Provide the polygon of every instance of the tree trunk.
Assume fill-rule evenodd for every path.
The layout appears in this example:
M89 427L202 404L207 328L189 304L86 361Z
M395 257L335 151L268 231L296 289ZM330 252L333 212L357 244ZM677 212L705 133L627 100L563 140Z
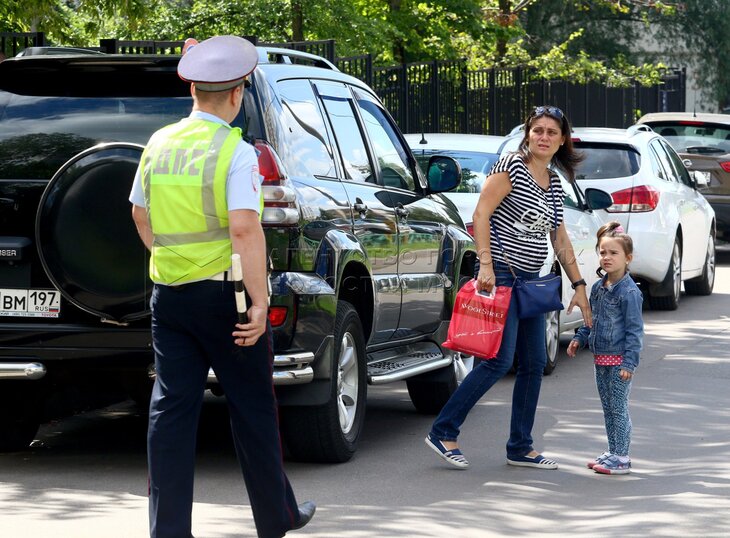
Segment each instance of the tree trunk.
M292 0L291 4L292 20L292 41L304 41L303 26L303 10L301 0Z
M402 39L397 36L394 40L392 50L393 55L395 63L405 63L406 60L405 49ZM395 13L399 12L401 8L402 0L389 0L389 13Z
M498 21L501 26L506 27L511 16L511 0L499 0L499 6ZM507 41L503 32L499 32L497 35L496 48L496 60L498 65L502 64L507 53Z

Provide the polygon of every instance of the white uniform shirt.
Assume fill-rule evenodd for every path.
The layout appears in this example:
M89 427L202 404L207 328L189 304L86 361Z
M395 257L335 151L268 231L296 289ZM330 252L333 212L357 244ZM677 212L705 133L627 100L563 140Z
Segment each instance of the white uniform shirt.
M258 215L260 208L260 192L262 177L259 173L257 154L253 146L241 140L235 149L228 175L226 191L228 210L247 209L254 210ZM141 163L136 172L129 200L133 204L142 207L146 207L142 183ZM227 125L225 121L214 115L200 111L192 111L189 117L193 119L199 119Z

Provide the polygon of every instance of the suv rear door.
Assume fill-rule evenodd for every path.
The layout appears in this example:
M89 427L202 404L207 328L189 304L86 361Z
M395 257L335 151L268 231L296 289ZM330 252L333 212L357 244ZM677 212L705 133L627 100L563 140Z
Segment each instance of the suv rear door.
M398 339L433 332L439 323L439 317L445 298L445 283L439 270L441 246L444 236L445 215L440 214L437 204L425 194L419 178L417 165L389 116L373 95L353 88L357 105L378 169L379 181L387 190L396 214L398 229L398 274L401 291L401 310L397 334Z
M398 325L401 302L401 294L398 276L398 227L395 209L387 192L378 181L378 172L366 143L349 88L341 82L319 80L314 84L322 100L326 114L329 119L339 151L345 188L352 208L353 231L369 258L376 307L373 313L373 325L369 344L381 343L390 339Z
M668 197L667 204L677 208L679 218L682 229L682 270L696 270L701 267L704 262L707 249L707 239L704 212L699 199L701 195L694 190L689 174L677 155L667 142L659 138L656 138L650 142L650 146L657 156L665 175L665 189L661 197Z

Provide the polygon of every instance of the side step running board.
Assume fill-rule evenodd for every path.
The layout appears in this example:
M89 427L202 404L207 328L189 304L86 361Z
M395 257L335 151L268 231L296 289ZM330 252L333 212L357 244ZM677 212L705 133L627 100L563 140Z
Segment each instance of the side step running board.
M451 355L444 355L439 347L431 342L419 342L383 351L375 352L368 354L368 382L373 385L389 383L448 366L452 363Z

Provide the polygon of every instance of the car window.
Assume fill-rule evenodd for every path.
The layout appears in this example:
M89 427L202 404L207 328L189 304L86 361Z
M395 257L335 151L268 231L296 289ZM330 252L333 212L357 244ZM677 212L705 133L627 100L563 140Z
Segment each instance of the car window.
M278 85L282 112L280 118L286 139L279 154L289 175L302 177L336 177L336 171L330 143L324 121L313 90L309 81L304 79L279 81Z
M396 129L391 123L381 107L369 96L355 90L357 101L364 124L366 130L371 142L375 158L380 168L381 180L384 186L395 187L413 191L415 187L415 172L409 163L407 150L398 137Z
M469 193L480 193L486 177L493 165L498 159L499 155L491 153L475 152L451 150L427 149L414 149L413 151L417 161L422 170L426 172L430 158L435 155L449 156L458 161L462 168L462 179L460 185L452 192Z
M717 124L688 119L679 121L660 121L646 123L665 138L674 149L679 152L685 152L688 148L692 148L692 152L703 153L717 153L730 152L730 125Z
M365 142L352 106L352 99L323 95L322 99L334 132L343 162L345 171L345 178L356 181L376 182L373 173L374 168L370 159Z
M669 160L680 182L692 188L693 183L686 168L679 157L670 145L665 141L661 139L660 143L665 150L669 158Z
M651 168L654 176L660 179L665 180L667 179L667 174L664 170L661 163L656 151L653 146L653 144L649 144L649 151L648 155Z
M561 186L564 192L564 206L577 209L581 209L581 202L577 191L579 190L576 184L568 182L566 178L562 174L558 173L561 181Z
M650 143L658 158L665 175L664 180L672 182L680 182L675 168L671 162L670 158L661 142L661 140L657 138Z
M640 156L637 150L631 146L619 144L610 144L581 142L574 145L584 156L584 160L576 166L576 179L607 179L631 176L639 172L640 166Z
M123 141L144 145L155 130L189 115L191 106L191 98L156 98L142 97L102 98L38 96L23 96L0 91L0 179L49 179L72 156L98 143Z

